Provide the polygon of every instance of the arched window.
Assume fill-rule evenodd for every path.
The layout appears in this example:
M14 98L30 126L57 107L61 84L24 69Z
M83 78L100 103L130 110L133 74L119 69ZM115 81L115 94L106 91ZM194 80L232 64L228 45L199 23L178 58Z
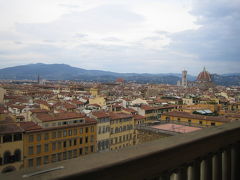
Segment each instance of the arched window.
M17 151L16 149L14 153L15 159L15 161L21 161L21 152L18 148Z
M166 121L170 121L170 118L168 117L166 117Z
M12 163L11 162L11 153L9 151L5 151L7 152L4 152L4 157L3 155L4 160L4 164Z

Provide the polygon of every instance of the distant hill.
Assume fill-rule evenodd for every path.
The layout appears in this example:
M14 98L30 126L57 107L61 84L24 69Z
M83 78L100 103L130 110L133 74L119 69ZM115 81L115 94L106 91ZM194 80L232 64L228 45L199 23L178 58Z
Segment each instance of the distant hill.
M230 75L226 74L222 75L214 74L212 75L214 83L219 84L217 85L230 86L234 85L236 86L240 86L240 74L238 73L234 73L236 74L228 74Z
M117 73L108 71L94 70L88 70L80 68L73 67L65 64L46 64L38 63L34 64L24 65L0 69L0 79L23 80L36 80L38 75L43 79L52 80L67 80L88 81L109 82L114 81L119 77L123 78L127 81L131 81L139 83L157 83L172 84L176 84L181 78L181 74L169 73L163 74L165 73L157 74L151 74L143 73L145 74L129 73ZM240 79L240 74L236 74L226 75L228 74L220 75L214 74L214 80L217 84L222 85L239 85ZM188 75L188 80L193 81L196 77Z

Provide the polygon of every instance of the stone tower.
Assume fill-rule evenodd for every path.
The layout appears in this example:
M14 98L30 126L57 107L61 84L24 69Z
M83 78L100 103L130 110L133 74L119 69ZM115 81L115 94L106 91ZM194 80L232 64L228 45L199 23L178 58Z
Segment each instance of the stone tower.
M188 71L184 70L182 72L182 80L181 84L183 87L187 87L187 72Z

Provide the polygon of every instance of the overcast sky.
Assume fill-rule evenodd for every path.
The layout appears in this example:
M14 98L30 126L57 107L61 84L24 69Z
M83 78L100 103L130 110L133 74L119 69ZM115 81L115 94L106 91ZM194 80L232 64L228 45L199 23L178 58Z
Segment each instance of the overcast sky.
M118 72L159 73L177 73L185 69L195 75L205 67L212 73L229 73L240 72L240 0L234 0L113 0L0 0L0 68L33 63L63 63L87 69L108 70Z

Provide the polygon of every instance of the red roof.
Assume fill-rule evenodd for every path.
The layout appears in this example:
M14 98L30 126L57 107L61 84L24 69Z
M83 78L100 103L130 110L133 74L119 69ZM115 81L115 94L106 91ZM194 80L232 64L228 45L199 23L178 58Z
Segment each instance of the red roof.
M37 130L42 129L42 127L33 122L27 121L29 122L20 122L20 127L24 129L26 131L33 130Z
M202 115L192 114L186 112L172 111L173 112L169 112L163 113L163 115L170 116L180 117L189 118L203 120L214 121L224 122L228 122L232 121L223 116L206 116Z
M62 113L52 114L47 114L41 113L36 115L36 117L44 122L53 121L64 120L69 119L84 118L85 116L84 114L73 112L66 112Z
M137 115L133 115L134 119L137 120L145 119L145 116Z
M116 113L110 112L112 113L108 113L110 114L110 118L114 120L114 119L118 119L131 118L133 117L133 115L125 113Z
M31 109L30 111L33 113L48 113L50 111L43 109Z
M103 118L111 116L109 114L105 112L100 111L98 112L94 112L91 114L97 118Z
M205 68L204 68L202 72L200 73L199 74L197 78L197 81L200 81L211 82L211 75L207 72Z

